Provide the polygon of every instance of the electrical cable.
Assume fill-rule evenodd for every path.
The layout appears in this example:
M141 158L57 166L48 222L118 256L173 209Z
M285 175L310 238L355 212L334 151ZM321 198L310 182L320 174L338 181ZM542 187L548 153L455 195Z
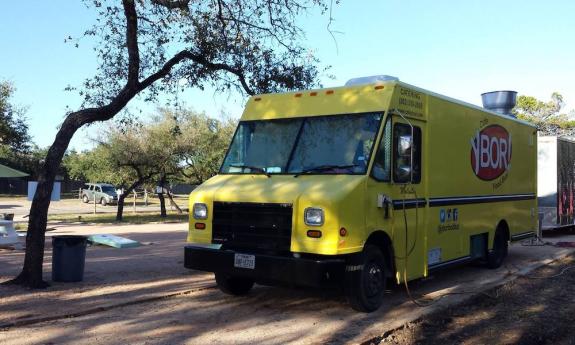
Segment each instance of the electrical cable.
M548 279L555 278L561 276L566 272L573 268L575 268L575 265L568 265L563 267L559 273L549 276L532 276L525 274L523 274L515 273L520 271L520 268L515 265L511 263L509 265L513 267L513 268L517 271L513 272L508 268L508 274L529 279Z
M427 303L420 301L413 297L409 288L407 278L408 257L412 254L417 242L418 226L418 210L419 206L417 193L414 187L413 192L415 199L415 220L416 224L414 240L411 249L408 251L408 227L406 209L405 201L407 196L406 189L403 190L403 213L405 234L404 249L405 257L399 257L394 255L395 259L400 259L405 260L403 271L404 284L407 294L412 302L419 307L426 307L436 303L443 298L450 295L477 294L481 294L494 299L498 298L498 294L492 296L482 291L472 291L450 292L446 293ZM413 140L413 126L409 120L400 112L396 109L391 111L396 113L404 119L408 123L412 130L412 142ZM411 153L411 167L413 167L413 150Z
M470 291L448 292L430 301L423 301L413 297L409 288L407 276L408 258L412 253L415 247L417 241L418 229L418 210L419 206L417 193L414 187L413 192L415 199L415 236L412 247L409 251L407 250L408 246L408 228L405 204L406 197L407 195L404 189L403 198L403 210L405 234L405 252L407 253L403 259L405 259L405 263L403 269L403 281L406 292L411 301L418 307L428 307L438 302L445 297L452 295L480 294L493 299L497 299L499 296L497 290L495 296L489 294L483 291Z

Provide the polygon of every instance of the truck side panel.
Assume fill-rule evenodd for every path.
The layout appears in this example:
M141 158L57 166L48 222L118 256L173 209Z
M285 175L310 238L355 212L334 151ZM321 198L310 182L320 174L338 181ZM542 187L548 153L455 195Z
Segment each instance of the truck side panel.
M537 223L535 194L537 141L535 129L531 126L483 111L431 96L429 100L428 143L426 150L428 157L427 170L429 185L427 241L428 267L474 254L471 249L471 236L488 233L488 248L492 247L494 232L500 221L505 221L512 236L536 230Z

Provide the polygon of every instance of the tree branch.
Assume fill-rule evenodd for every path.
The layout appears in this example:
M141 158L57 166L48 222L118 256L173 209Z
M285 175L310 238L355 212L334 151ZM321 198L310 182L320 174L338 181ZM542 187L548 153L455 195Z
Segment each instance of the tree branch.
M137 85L139 78L140 60L138 44L138 34L137 15L134 0L123 0L124 13L126 18L126 42L128 53L128 79L127 84L132 85Z
M233 74L237 77L246 93L253 96L255 93L248 85L242 70L223 63L217 63L209 61L202 55L193 53L187 50L183 50L176 54L163 65L161 69L144 79L138 86L139 89L144 89L158 80L166 76L174 66L183 61L189 60L202 65L213 71L218 71L222 70Z
M188 4L189 6L189 0L152 0L152 2L156 4L164 7L170 9L179 9L184 11L188 11L189 9Z

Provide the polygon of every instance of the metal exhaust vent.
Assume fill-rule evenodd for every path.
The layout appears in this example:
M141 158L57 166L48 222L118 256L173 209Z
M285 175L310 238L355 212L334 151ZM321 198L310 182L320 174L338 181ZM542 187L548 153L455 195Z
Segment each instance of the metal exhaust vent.
M482 93L482 99L483 107L486 109L505 115L512 117L516 117L511 111L516 106L517 91L492 91L492 92Z
M379 82L394 81L399 81L399 78L393 76L385 75L376 75L372 76L368 76L364 77L353 78L349 80L345 83L345 86L353 86L358 85L371 84Z

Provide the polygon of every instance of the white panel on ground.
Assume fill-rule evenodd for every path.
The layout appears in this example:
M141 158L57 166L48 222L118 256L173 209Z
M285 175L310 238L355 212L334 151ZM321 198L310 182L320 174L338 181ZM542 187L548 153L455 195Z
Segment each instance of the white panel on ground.
M61 182L54 182L54 184L51 195L51 201L60 201L61 197ZM29 181L28 184L28 193L27 197L28 201L32 201L34 196L35 195L38 183L37 181Z

